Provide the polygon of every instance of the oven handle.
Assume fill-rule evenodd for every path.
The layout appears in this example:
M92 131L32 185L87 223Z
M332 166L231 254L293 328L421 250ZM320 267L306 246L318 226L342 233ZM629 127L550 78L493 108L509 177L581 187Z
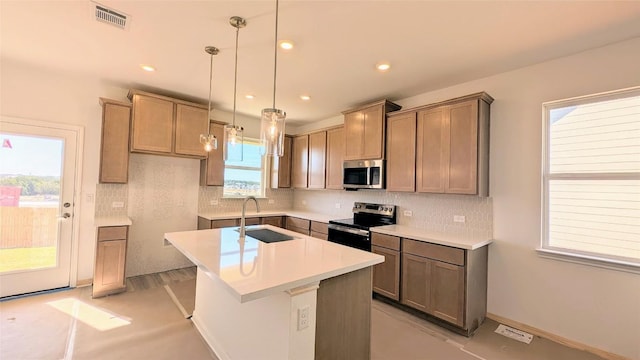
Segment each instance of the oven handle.
M328 228L331 229L335 230L349 233L361 236L368 237L369 235L369 231L367 230L357 229L343 226L334 224L328 224Z

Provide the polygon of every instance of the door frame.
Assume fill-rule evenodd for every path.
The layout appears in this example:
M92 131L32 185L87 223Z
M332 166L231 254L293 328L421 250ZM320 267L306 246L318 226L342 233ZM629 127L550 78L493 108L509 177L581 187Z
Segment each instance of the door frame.
M83 126L31 119L0 115L1 122L23 125L57 129L75 132L76 138L75 174L73 174L74 182L73 200L74 204L74 215L72 218L72 230L69 279L69 287L76 287L78 278L79 246L80 220L82 200L81 196L82 192L82 181L84 149L84 128Z

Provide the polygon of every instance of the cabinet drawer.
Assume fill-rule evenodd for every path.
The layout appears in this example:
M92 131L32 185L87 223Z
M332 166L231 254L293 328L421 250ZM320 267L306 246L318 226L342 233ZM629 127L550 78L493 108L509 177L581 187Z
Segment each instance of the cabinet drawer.
M282 227L283 222L282 219L284 219L280 216L275 216L271 217L265 217L261 218L261 224L268 225L270 225L283 228Z
M310 233L310 236L316 238L324 240L328 240L328 234L317 232L312 230Z
M399 251L400 249L400 238L395 236L377 233L372 233L371 239L372 245L374 245L394 250Z
M98 227L98 241L119 240L123 240L127 238L127 226L119 226L115 227Z
M239 226L239 219L222 219L220 220L212 220L211 223L211 228L214 229L219 228L232 227Z
M310 224L310 228L312 232L315 232L323 234L328 234L328 224L326 223L311 221Z
M252 217L250 218L245 218L245 224L246 226L253 225L259 225L260 223L260 218L258 217Z
M299 228L308 230L307 231L307 235L310 227L310 221L305 219L298 218L292 217L288 217L287 220L287 224L286 224L288 229L291 227Z
M293 226L287 225L287 230L289 230L306 235L308 235L310 234L308 228L301 228Z
M463 249L459 249L446 246L429 243L407 239L403 239L403 252L449 263L461 266L464 266L465 251Z

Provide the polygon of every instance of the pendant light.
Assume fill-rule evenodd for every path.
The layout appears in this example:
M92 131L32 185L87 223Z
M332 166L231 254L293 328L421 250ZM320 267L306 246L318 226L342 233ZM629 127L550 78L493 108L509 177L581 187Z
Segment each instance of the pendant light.
M203 144L205 152L209 152L218 148L218 141L217 137L210 132L210 126L211 104L212 83L213 71L213 57L219 53L219 49L213 46L206 46L204 51L210 55L210 67L209 90L208 106L207 121L207 125L208 129L207 134L200 134L200 143Z
M285 122L286 114L283 110L275 108L276 88L277 60L278 24L278 11L279 5L278 0L276 0L275 34L274 55L273 97L272 108L266 108L262 110L261 117L261 147L263 155L280 157L284 155L284 144Z
M243 17L234 16L229 19L230 25L236 28L235 55L234 87L233 112L233 119L231 125L225 125L224 130L224 161L243 161L243 127L235 125L236 111L237 78L238 56L238 43L239 29L246 26L246 21Z

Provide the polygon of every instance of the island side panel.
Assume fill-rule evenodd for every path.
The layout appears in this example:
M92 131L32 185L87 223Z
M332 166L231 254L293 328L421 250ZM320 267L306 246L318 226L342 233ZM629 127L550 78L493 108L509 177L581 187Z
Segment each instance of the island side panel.
M317 294L315 359L320 360L348 359L353 360L361 360L370 359L371 326L372 278L371 266L363 269L321 281Z

